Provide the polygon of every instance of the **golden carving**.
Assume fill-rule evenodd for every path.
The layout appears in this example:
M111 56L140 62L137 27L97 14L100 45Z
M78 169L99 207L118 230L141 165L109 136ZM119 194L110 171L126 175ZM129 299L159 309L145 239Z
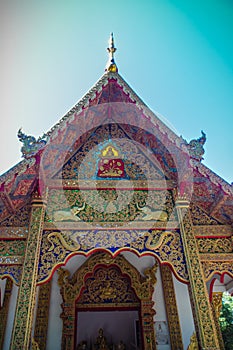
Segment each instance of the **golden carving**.
M167 315L171 346L171 350L177 350L175 349L183 350L183 346L181 329L180 326L178 310L177 308L176 297L173 283L171 270L170 270L169 266L165 265L161 265L161 275L163 287L163 291L165 300L166 313Z
M218 225L219 223L218 221L209 216L199 207L193 204L191 204L190 207L190 211L193 225Z
M150 208L152 207L146 206L145 206L141 208L136 204L137 208L142 212L142 216L137 218L137 220L150 221L150 220L157 221L165 221L165 223L168 219L168 214L166 211L162 210L157 210Z
M41 350L39 346L39 345L33 337L32 339L32 350Z
M203 239L206 235L207 237L211 236L215 237L213 236L229 236L229 237L233 234L233 230L231 226L229 225L196 225L198 226L193 226L193 228L195 236L203 236Z
M224 350L225 349L220 326L219 320L220 314L222 307L222 292L213 292L212 296L212 300L211 302L214 318L215 323L218 337L219 340L220 350Z
M3 240L5 241L1 241L0 252L0 256L4 256L7 257L14 255L23 256L25 252L26 242L23 240Z
M48 325L49 309L50 301L51 281L48 282L40 286L39 287L38 305L37 310L36 321L34 335L34 339L37 343L39 347L40 350L45 350L46 348L47 333Z
M79 221L81 220L78 215L85 207L85 202L81 207L75 206L74 206L70 209L62 210L58 210L53 212L53 220L56 221L70 221L68 220L75 221Z
M137 297L134 291L131 289L129 277L123 277L121 272L118 268L114 266L108 267L100 267L96 269L91 275L85 279L85 286L80 297L78 299L76 306L81 307L87 306L88 307L92 307L96 306L101 307L106 307L119 305L127 307L128 305L134 306L138 306L140 305Z
M27 226L28 228L29 223L30 211L31 207L30 203L27 203L26 205L11 216L2 221L1 225L10 227L11 226L16 227L14 226L23 227Z
M73 180L78 178L81 180L92 179L96 177L96 151L98 152L96 145L104 146L104 142L109 142L109 139L114 136L114 147L120 148L121 153L124 160L124 169L126 174L131 180L142 179L165 180L164 174L159 167L150 160L149 160L147 155L145 155L137 144L129 140L128 135L123 131L121 126L117 124L110 124L108 125L103 125L95 129L95 132L91 135L87 132L85 139L82 139L82 145L78 150L67 162L63 167L62 173L57 174L57 177L66 180L70 179ZM116 167L121 170L119 166ZM119 141L116 141L117 137Z
M170 263L173 267L176 274L182 280L187 281L188 278L181 241L180 235L177 230L151 230L150 232L147 230L109 230L87 230L73 231L69 230L55 231L44 231L42 239L40 263L38 279L40 283L50 277L53 267L64 262L72 252L82 252L87 255L89 250L93 249L101 243L102 248L115 247L115 253L124 249L133 249L140 255L145 251L149 251L161 261Z
M233 252L233 235L232 237L226 238L198 238L197 240L198 248L200 253L229 253Z
M197 338L195 332L194 332L191 337L190 339L190 343L187 350L199 350Z
M48 252L54 251L55 247L55 242L58 246L59 245L59 241L61 242L62 246L71 251L78 251L80 248L80 244L77 243L74 238L75 238L74 234L72 234L70 235L69 231L63 231L65 232L57 231L58 232L53 232L48 235L47 238L48 242L52 244L48 250Z
M62 348L68 350L74 346L75 312L75 301L78 300L76 304L84 306L85 304L93 306L103 305L107 302L113 305L121 305L121 302L129 304L130 302L137 303L141 300L141 310L142 326L144 330L144 349L155 349L155 340L153 322L154 309L153 308L152 295L154 288L155 276L157 265L144 272L147 275L143 278L139 273L123 256L119 255L114 259L107 253L103 253L99 252L90 257L71 277L68 271L62 268L58 269L59 276L58 280L61 290L63 301L62 307L63 311L61 316L63 320L63 329ZM133 293L130 297L134 299L129 300L126 292L130 282ZM118 288L124 291L121 296ZM137 298L133 298L134 292ZM96 266L101 266L100 270ZM119 282L115 283L115 278ZM98 284L98 289L94 288ZM82 294L82 289L85 292Z
M202 262L202 266L205 278L206 281L210 280L216 273L220 275L226 273L232 277L233 279L233 257L232 255L226 256L227 255L220 257L223 259L219 259L219 257L215 255L208 261L208 258L211 258L208 254L208 256L206 256L204 262L202 256L201 257Z
M22 266L18 265L18 264L23 262L23 258L21 261L19 258L16 258L17 260L17 262L15 261L15 257L11 258L6 258L11 260L9 261L10 260L6 260L6 265L1 265L0 266L0 278L3 278L8 277L17 285L19 285L21 276L22 268ZM0 260L1 262L1 257ZM4 264L4 260L3 263Z
M221 292L213 292L212 297L212 305L215 311L216 317L218 319L219 319L221 310L222 308L222 297L223 293Z

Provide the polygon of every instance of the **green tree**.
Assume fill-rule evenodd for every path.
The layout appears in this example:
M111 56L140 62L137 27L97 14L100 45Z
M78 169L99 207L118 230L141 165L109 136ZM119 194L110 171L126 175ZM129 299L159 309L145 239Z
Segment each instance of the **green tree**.
M226 293L223 293L222 305L222 309L221 311L219 320L223 338L224 343L225 347L225 350L233 350L233 297L231 297L229 293L225 292Z

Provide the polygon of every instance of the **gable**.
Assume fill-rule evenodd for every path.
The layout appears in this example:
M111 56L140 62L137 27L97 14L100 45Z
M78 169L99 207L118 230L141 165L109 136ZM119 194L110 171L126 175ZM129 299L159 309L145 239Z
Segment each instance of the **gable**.
M73 152L73 155L66 161L61 170L58 171L53 178L56 179L70 179L91 180L98 179L98 168L99 164L103 158L101 154L105 148L111 145L117 149L119 160L123 162L124 168L124 176L120 176L120 179L135 180L143 179L156 180L169 180L164 174L164 172L153 153L131 138L126 134L121 125L117 124L107 124L94 129L93 129L91 133L88 133L87 138L81 146Z

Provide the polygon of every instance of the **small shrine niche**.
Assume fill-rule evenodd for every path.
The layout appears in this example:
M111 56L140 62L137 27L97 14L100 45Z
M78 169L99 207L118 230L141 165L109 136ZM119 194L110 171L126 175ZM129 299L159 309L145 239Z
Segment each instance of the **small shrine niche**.
M97 177L102 178L125 178L124 162L119 155L119 151L111 144L110 144L103 149L101 153L101 158L98 163L97 176Z

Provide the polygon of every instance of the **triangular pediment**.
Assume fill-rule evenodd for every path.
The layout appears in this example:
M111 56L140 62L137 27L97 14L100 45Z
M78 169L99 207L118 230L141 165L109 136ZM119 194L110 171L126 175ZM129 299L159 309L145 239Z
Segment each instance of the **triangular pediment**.
M98 127L86 135L86 140L73 153L58 172L53 177L53 179L76 180L76 179L85 180L117 179L134 180L150 180L167 181L168 179L156 158L153 154L148 151L145 147L132 139L124 130L124 125L122 126L118 124L106 124L106 125ZM109 157L103 155L105 149L107 149L112 146L117 152L117 156L113 154L112 156L113 160ZM112 166L113 173L111 173L108 167L105 167L105 163L109 164L109 162L113 163ZM100 173L100 167L104 167L105 174ZM123 173L117 174L117 171L122 172L121 167L123 167ZM113 161L117 158L116 162Z
M79 151L79 158L83 156L79 150L93 138L93 132L105 124L118 124L129 139L141 144L141 151L150 166L153 170L150 175L155 178L159 178L162 170L164 179L173 181L177 188L190 162L193 173L194 190L193 195L193 201L206 212L221 222L230 224L233 219L233 198L231 186L199 161L191 160L184 139L176 135L156 114L151 111L117 72L106 72L79 102L65 114L63 118L46 134L49 138L46 147L31 157L21 162L5 174L0 177L1 199L5 201L0 210L0 221L24 206L31 194L41 174L45 182L58 176L60 169L68 167L68 163L73 161ZM144 151L145 147L149 150L150 155ZM100 145L107 141L103 138Z

